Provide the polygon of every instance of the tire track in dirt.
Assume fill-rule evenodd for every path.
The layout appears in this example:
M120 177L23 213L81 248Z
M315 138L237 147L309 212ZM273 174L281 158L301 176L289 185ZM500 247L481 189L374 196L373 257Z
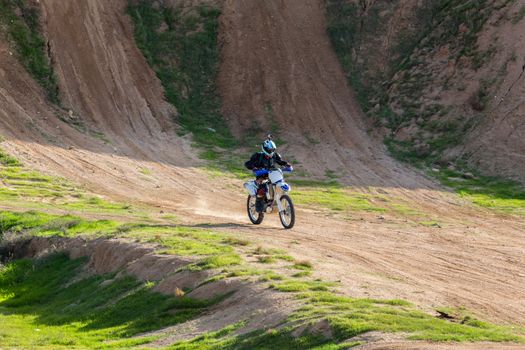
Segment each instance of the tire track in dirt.
M298 229L291 232L275 229L241 227L234 230L261 242L285 249L297 258L311 260L319 270L317 276L329 280L340 280L344 292L354 296L378 298L400 298L412 301L430 312L437 306L465 306L474 311L480 316L503 322L523 324L525 275L522 269L525 260L524 237L509 238L504 230L490 234L483 229L464 238L463 227L460 222L444 229L416 227L391 228L385 223L371 225L367 220L350 224L335 220L314 217L309 220L298 220ZM272 220L277 228L276 217L269 216L266 220Z

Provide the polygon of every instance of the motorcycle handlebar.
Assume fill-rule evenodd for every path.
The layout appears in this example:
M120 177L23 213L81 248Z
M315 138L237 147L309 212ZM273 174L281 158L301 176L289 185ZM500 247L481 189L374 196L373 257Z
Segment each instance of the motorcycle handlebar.
M257 177L262 176L269 174L271 170L275 170L273 169L256 169L258 170L253 170L253 172ZM286 166L288 167L283 167L281 170L284 172L291 172L293 171L293 167L291 166Z

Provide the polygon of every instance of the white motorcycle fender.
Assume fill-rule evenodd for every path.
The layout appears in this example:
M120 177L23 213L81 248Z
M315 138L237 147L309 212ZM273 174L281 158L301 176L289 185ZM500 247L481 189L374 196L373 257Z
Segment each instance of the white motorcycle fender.
M278 184L284 180L282 172L280 169L278 169L270 172L268 176L272 184Z
M282 191L286 192L290 192L291 190L291 186L284 182L280 183L279 185Z
M284 182L284 179L282 171L278 169L273 171L269 173L269 178L271 182L280 188L285 192L290 192L291 188L288 184Z
M255 180L252 180L244 183L244 187L252 197L256 195L258 186L257 185L255 182Z

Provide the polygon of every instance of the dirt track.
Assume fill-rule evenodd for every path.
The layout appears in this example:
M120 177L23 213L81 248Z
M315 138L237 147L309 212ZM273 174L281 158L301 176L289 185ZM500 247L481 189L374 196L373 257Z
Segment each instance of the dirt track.
M220 79L225 103L225 114L234 120L233 125L247 126L254 117L263 125L264 107L269 103L280 126L285 124L291 152L310 170L322 172L327 169L341 170L346 181L354 186L377 186L389 194L413 201L423 213L433 213L435 220L447 222L445 229L413 227L403 223L375 219L342 223L316 217L310 213L301 217L299 227L288 237L281 230L269 234L282 243L295 239L300 241L296 254L310 257L324 267L324 277L342 280L345 287L353 294L382 297L393 296L417 301L424 305L464 305L491 315L497 319L524 323L525 306L524 297L525 274L520 272L525 256L523 248L524 239L520 232L524 228L523 223L517 223L476 211L439 189L426 178L392 161L380 145L366 135L361 115L326 35L321 1L291 1L226 1L223 22L223 69ZM304 135L322 141L319 145L308 145ZM509 303L514 306L503 311Z
M442 228L420 226L403 217L364 215L351 221L338 220L321 212L300 209L296 228L290 232L280 229L276 217L271 215L261 227L247 225L244 210L244 194L235 180L227 180L222 188L201 170L188 141L177 137L170 118L173 111L163 102L161 86L132 42L129 19L123 14L124 1L74 1L42 0L53 59L58 74L62 101L77 115L110 140L108 144L72 129L56 117L57 111L46 104L39 89L9 53L9 47L0 42L0 67L11 67L0 72L0 130L7 140L5 147L35 168L68 177L98 192L120 199L151 204L175 211L188 224L209 224L222 230L239 232L263 243L285 248L295 256L311 260L322 278L341 281L341 290L349 295L407 299L428 310L436 306L464 306L493 321L525 325L525 223L518 219L506 218L472 206L442 189L426 177L396 162L387 156L382 145L368 137L359 110L325 34L320 0L225 1L222 21L223 63L220 79L226 115L241 131L253 116L262 126L265 104L271 104L277 123L287 126L285 151L295 156L304 167L319 175L329 169L341 172L343 182L366 191L370 189L411 202L414 208L442 224ZM151 175L141 174L141 168L151 169ZM309 142L305 136L322 142Z

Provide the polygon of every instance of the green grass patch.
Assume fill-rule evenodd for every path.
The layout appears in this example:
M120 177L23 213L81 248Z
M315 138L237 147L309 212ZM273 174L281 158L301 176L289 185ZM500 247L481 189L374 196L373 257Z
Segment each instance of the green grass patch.
M301 293L301 297L308 300L308 304L290 316L288 321L295 326L284 326L277 329L261 330L237 336L234 332L242 327L244 323L229 326L217 332L208 333L190 340L181 341L171 346L170 349L321 349L346 349L360 344L357 342L350 342L346 340L369 331L408 333L410 339L437 341L493 341L498 342L503 341L524 342L523 338L514 334L514 330L509 327L499 327L468 317L465 322L451 322L415 310L411 304L401 300L355 299L336 295L329 292L321 291ZM328 339L319 334L313 334L306 328L302 333L296 331L297 325L312 324L323 319L328 320L334 335L334 339Z
M282 280L285 278L283 276L275 272L271 271L268 272L259 274L260 276L258 280L259 282L278 281Z
M358 192L349 187L344 186L334 180L327 181L315 180L296 179L291 181L293 188L292 197L297 204L318 207L328 209L336 213L344 214L355 212L390 213L404 217L411 216L423 216L424 214L412 208L402 199L373 192L374 188L369 188L370 193Z
M308 277L312 275L312 271L310 270L302 270L302 271L292 274L291 277L297 278Z
M0 213L0 242L2 237L6 232L19 233L25 233L34 236L53 236L72 237L81 234L95 236L110 235L116 233L120 224L114 221L108 220L86 220L79 217L68 215L61 216L31 211L27 212L14 212L4 211Z
M296 186L310 188L315 188L319 187L328 188L342 188L341 184L335 180L325 181L321 180L301 179L294 179L293 181Z
M278 260L289 262L293 262L295 260L292 256L285 254L277 254L273 256L275 257L274 258Z
M251 267L243 266L235 266L224 270L224 277L245 277L247 278L255 276L259 278L257 279L260 281L283 280L283 276L279 274L272 270L266 269L260 269Z
M518 182L498 177L484 175L477 171L466 166L461 162L457 162L458 170L444 168L439 170L439 172L429 171L429 175L436 178L444 185L452 189L462 197L480 206L498 211L504 213L521 216L525 216L525 188ZM397 154L398 158L427 169L435 166L430 162L411 157L414 154L401 148L390 151ZM391 140L389 146L400 143ZM413 214L419 214L415 210Z
M371 201L371 196L363 193L353 192L345 188L334 182L325 182L307 181L295 180L293 196L295 202L300 205L310 205L322 207L337 212L363 211L376 212L383 212L387 209L373 205Z
M197 270L223 268L242 264L243 260L235 251L233 247L237 245L245 245L249 243L241 239L230 234L213 231L201 228L197 228L184 226L148 224L127 224L124 227L116 230L125 231L119 236L129 238L133 238L142 242L157 243L164 247L158 251L159 253L198 257L198 262L190 268Z
M19 260L8 264L0 269L0 336L3 346L8 348L81 349L93 348L102 349L125 349L150 342L155 337L131 338L135 335L187 321L197 316L213 303L193 300L185 297L170 297L151 291L152 283L143 283L129 276L116 279L113 274L94 276L79 279L78 277L84 266L85 260L70 260L64 255L57 255L41 260Z
M525 190L520 184L516 182L495 177L485 176L472 171L469 176L465 176L466 173L448 169L444 169L437 173L432 172L432 175L437 177L443 184L451 188L462 197L480 206L488 208L504 213L525 217Z
M409 339L439 341L489 341L498 342L505 341L524 342L524 339L515 333L519 330L508 327L501 327L477 320L472 317L466 322L454 322L435 317L417 310L408 302L401 300L382 300L345 297L322 291L304 293L300 296L307 300L307 305L293 315L290 319L301 320L319 319L320 316L328 319L333 329L336 339L341 340L348 339L357 335L371 331L409 333Z
M253 173L244 167L244 164L252 154L241 148L236 149L218 150L218 148L201 153L201 158L209 160L204 168L211 178L215 179L227 177L231 177L242 180L249 180L254 178Z
M142 168L138 171L142 174L147 176L152 174L152 171L148 168L144 168L146 167Z
M251 244L251 242L246 239L234 237L228 237L224 239L224 243L225 243L236 246L247 246Z
M411 217L421 217L425 215L425 214L419 211L412 208L406 204L403 203L401 199L398 199L398 202L392 202L391 200L385 199L386 204L385 205L388 209L388 211L392 212L399 215Z
M277 290L284 292L295 292L318 291L328 291L330 287L335 286L335 283L319 281L310 281L306 280L302 281L294 280L288 280L281 282L272 284L271 287Z
M313 267L312 263L310 261L304 260L297 260L293 263L295 264L292 266L294 269L305 270L311 270Z
M257 246L252 252L252 254L257 256L257 260L261 263L273 263L279 260L289 262L296 260L291 256L286 254L284 250L259 246Z
M129 210L131 206L127 204L118 203L114 202L110 202L98 197L87 196L83 195L79 195L75 197L80 200L62 203L62 206L67 209L89 210L90 209L93 211L111 212L113 211L117 212L121 212Z
M423 226L430 227L435 227L439 228L442 226L436 221L420 221L419 224Z
M525 5L522 5L521 7L512 20L512 23L515 24L519 23L525 16Z
M232 254L227 254L211 256L203 259L196 265L201 269L212 269L230 266L239 265L243 262L240 256L234 253L230 253Z
M0 0L0 23L3 24L10 39L14 44L18 58L22 64L38 83L43 87L47 94L48 99L54 103L59 103L58 85L50 63L46 53L46 42L41 33L40 18L40 7L26 0Z
M224 242L229 236L203 229L191 228L180 226L166 226L154 225L141 225L131 226L125 233L125 237L134 238L144 242L157 243L165 247L160 252L166 254L173 254L186 256L197 255L202 255L225 254L233 252L232 246Z
M108 201L96 196L88 194L65 179L47 175L28 169L15 158L7 154L0 148L0 202L8 203L12 208L31 209L40 211L61 209L69 212L120 215L128 217L144 217L145 213L137 208L132 209L130 205Z
M280 249L269 248L261 246L258 246L253 250L253 254L258 255L265 255L280 254L284 253L284 251Z
M236 240L237 238L229 234L212 231L205 229L182 226L170 225L128 223L124 224L111 220L87 220L77 216L67 215L54 215L32 211L26 212L13 212L5 211L0 213L0 239L7 231L16 234L27 234L31 236L53 236L72 237L80 235L88 237L106 237L131 238L141 242L156 243L163 247L158 249L158 253L167 254L175 254L181 256L189 256L199 258L194 268L199 269L212 269L242 264L242 259L235 251L231 242Z
M216 159L215 147L230 148L237 144L220 112L220 99L216 85L219 63L219 51L217 42L219 9L208 6L197 6L190 11L161 5L157 6L150 2L141 0L137 2L129 2L128 13L133 20L135 40L148 62L162 82L167 100L177 108L178 114L177 119L185 132L191 132L196 143L206 149L201 155L206 159Z
M178 342L168 348L172 350L239 350L266 349L295 350L299 349L332 350L346 349L357 344L344 342L339 344L322 336L305 332L296 336L292 334L294 329L293 327L286 327L279 329L260 330L238 336L234 332L245 325L241 323L227 327L217 332L211 332L193 339Z
M0 150L0 165L7 167L10 167L21 166L21 163L15 158L11 156L6 153L1 148Z

